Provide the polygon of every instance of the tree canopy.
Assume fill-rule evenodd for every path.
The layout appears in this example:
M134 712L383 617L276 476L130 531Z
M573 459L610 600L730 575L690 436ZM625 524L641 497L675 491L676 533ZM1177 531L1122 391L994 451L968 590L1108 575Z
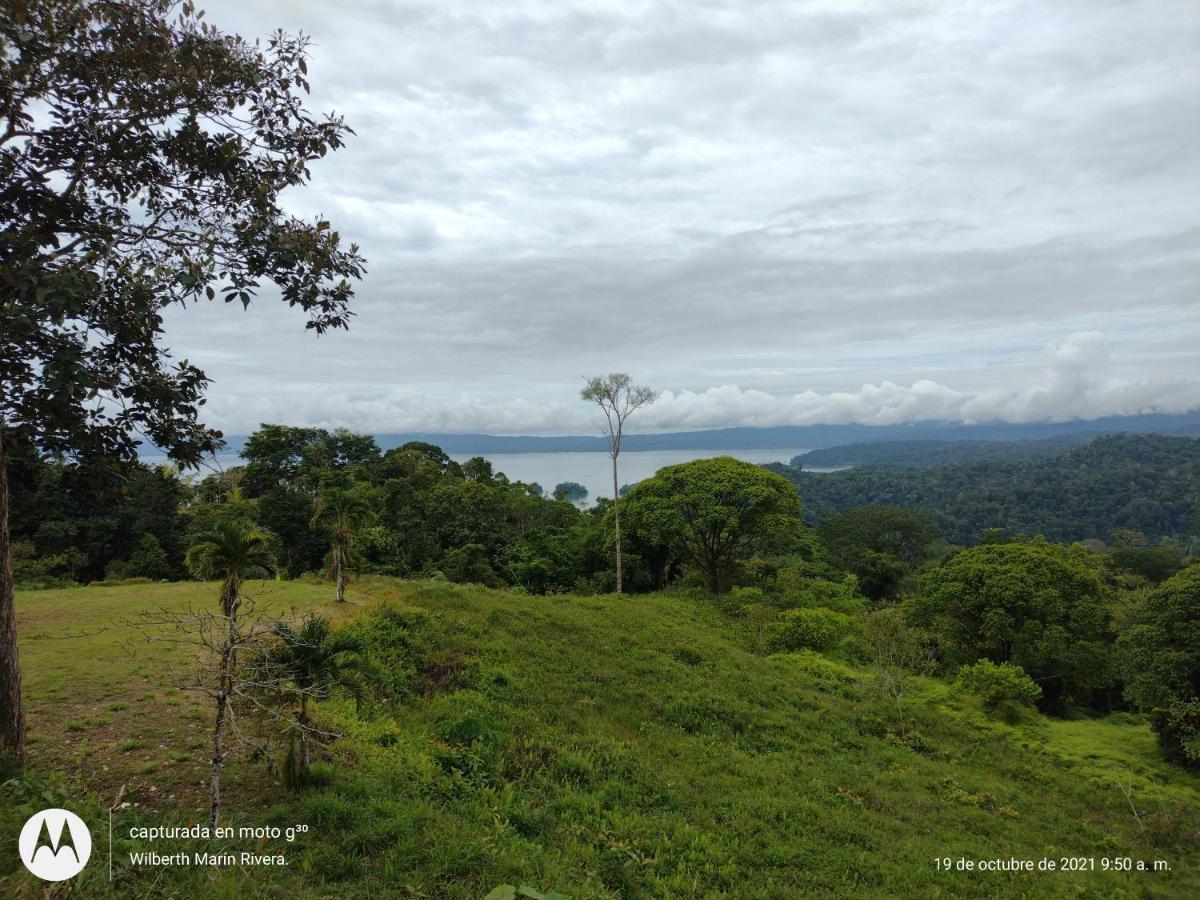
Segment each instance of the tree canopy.
M1044 703L1051 708L1071 700L1086 701L1112 684L1107 638L1111 619L1098 572L1080 557L1060 546L1037 541L1029 543L989 544L967 549L925 575L911 609L913 622L932 631L938 640L948 664L970 664L980 659L1019 665L1042 687Z
M729 457L715 457L664 467L653 477L640 482L627 495L624 502L631 533L644 542L665 547L695 566L702 574L706 587L713 592L728 590L736 564L754 552L786 547L794 542L800 526L800 499L787 480L758 466Z
M318 334L348 325L352 282L363 275L364 260L323 217L306 222L284 211L281 194L310 180L310 163L341 147L350 130L339 116L317 116L305 108L307 39L277 33L263 46L220 31L186 0L24 0L0 5L0 322L0 396L4 397L0 447L0 744L22 755L24 736L12 596L8 512L7 447L27 445L111 471L133 460L146 437L181 463L193 464L218 445L222 435L199 420L208 378L188 360L174 360L162 344L164 307L216 300L246 306L268 284L286 304L307 312L307 326Z

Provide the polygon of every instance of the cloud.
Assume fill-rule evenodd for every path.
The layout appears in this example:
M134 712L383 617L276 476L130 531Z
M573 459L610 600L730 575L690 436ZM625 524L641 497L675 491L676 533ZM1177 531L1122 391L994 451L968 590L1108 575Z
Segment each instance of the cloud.
M1011 0L969 5L880 0L638 2L530 0L491 4L429 0L352 3L207 0L208 20L252 36L280 27L313 35L311 106L343 112L357 137L314 167L314 183L287 196L298 214L326 214L369 258L351 331L314 340L296 315L264 299L245 314L203 305L168 315L169 344L213 376L210 417L228 431L296 418L373 430L573 431L588 426L573 402L580 375L621 369L669 391L644 423L666 428L800 421L884 421L906 416L946 418L1066 418L1187 404L1188 374L1200 368L1200 160L1200 106L1193 73L1200 64L1200 8L1191 0L1115 0L1077 5Z
M1110 349L1104 334L1083 331L1045 349L1045 366L1038 381L1020 390L963 391L924 378L905 386L888 381L824 394L809 390L786 397L733 385L719 385L700 391L666 390L632 422L635 431L690 430L738 425L763 427L787 425L842 424L892 425L912 421L1013 422L1061 421L1153 412L1182 412L1200 408L1200 381L1193 379L1125 379L1112 373ZM289 422L322 427L348 426L362 430L380 432L589 433L595 430L596 420L588 404L566 400L544 403L517 398L501 400L461 395L433 396L411 391L395 390L341 398L336 416L328 417L329 399L317 389L290 394ZM259 397L258 405L218 411L240 431L249 431L260 421L271 421L285 397Z

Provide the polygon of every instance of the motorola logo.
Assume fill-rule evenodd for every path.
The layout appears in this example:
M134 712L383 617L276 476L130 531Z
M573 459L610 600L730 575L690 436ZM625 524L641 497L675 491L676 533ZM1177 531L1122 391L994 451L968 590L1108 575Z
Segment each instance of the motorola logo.
M35 813L23 826L18 843L21 858L27 868L38 878L48 881L62 881L77 875L86 865L92 851L92 841L89 829L80 817L66 809L52 808Z

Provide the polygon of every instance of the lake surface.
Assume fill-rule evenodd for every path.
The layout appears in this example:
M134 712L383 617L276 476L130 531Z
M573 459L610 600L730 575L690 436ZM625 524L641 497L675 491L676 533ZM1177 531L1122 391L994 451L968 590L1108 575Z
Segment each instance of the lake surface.
M558 483L573 481L587 487L589 504L598 496L612 496L611 462L606 452L482 453L492 464L495 471L503 473L509 480L540 484L549 494ZM809 451L805 448L742 450L681 450L624 451L619 458L619 481L621 485L632 484L652 476L662 467L698 459L726 455L752 463L789 462L793 457ZM245 464L237 454L219 454L200 470L199 476ZM164 454L145 454L140 459L147 464L167 464ZM451 457L461 463L477 454L455 454ZM819 468L805 471L833 471Z

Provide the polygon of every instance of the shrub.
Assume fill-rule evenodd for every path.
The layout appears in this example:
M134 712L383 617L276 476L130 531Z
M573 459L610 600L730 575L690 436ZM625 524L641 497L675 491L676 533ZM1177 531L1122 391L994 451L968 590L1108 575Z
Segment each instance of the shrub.
M736 587L725 594L716 595L716 603L719 610L725 615L736 618L745 614L747 607L756 604L762 604L764 599L764 593L761 588L753 587Z
M822 608L799 608L786 611L767 627L766 641L767 649L772 652L785 652L805 649L826 650L836 645L844 634L850 630L852 619L846 615Z
M840 582L814 578L794 582L782 596L781 603L785 608L803 607L810 608L824 608L847 614L861 613L865 607L864 601L856 595L854 579Z
M1163 707L1156 707L1152 712L1151 721L1164 755L1169 761L1191 768L1200 768L1200 697L1187 700L1174 700Z
M957 683L961 689L979 697L987 710L994 711L1009 703L1032 707L1041 696L1042 690L1024 671L1021 667L1010 663L997 664L985 659L971 665L962 667L958 672Z
M936 655L934 643L927 634L908 625L901 609L893 606L872 612L862 618L855 647L857 654L874 665L924 675L930 675L936 668Z

